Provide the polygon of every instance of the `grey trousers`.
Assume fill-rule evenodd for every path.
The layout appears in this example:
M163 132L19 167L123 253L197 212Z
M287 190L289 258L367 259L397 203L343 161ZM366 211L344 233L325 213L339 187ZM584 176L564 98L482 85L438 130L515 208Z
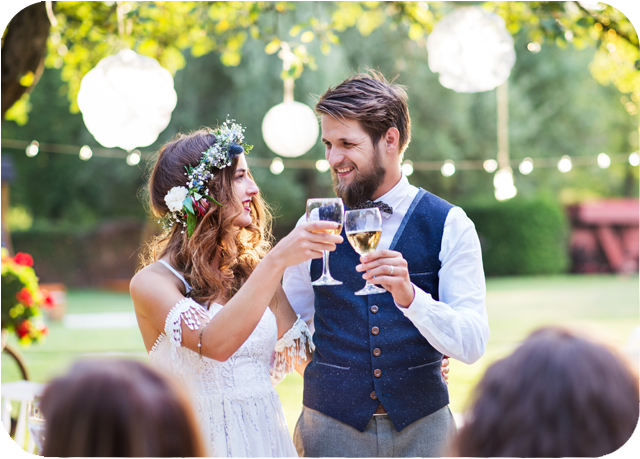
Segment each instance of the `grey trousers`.
M455 422L448 406L446 406L432 414L416 421L398 433L387 415L374 415L367 425L365 431L361 432L356 429L329 416L303 406L302 412L294 430L294 444L300 457L441 457L447 450L456 433Z

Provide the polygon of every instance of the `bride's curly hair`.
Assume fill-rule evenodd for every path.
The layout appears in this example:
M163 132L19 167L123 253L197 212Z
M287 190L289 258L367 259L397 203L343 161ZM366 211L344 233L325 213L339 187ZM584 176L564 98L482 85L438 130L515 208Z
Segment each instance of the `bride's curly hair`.
M259 193L251 199L251 223L245 227L238 227L233 224L243 211L242 202L235 192L234 181L238 160L236 155L231 165L216 172L208 186L209 194L224 206L211 203L205 215L199 217L192 236L188 238L186 228L179 224L174 225L170 230L156 237L149 247L149 251L145 264L154 262L167 255L174 268L183 273L185 280L194 288L190 296L196 301L206 306L212 302L231 298L245 281L271 246L271 212ZM201 129L188 134L179 134L161 147L149 180L149 193L152 212L157 217L164 217L169 211L164 199L168 191L175 187L186 186L185 165L197 166L204 152L217 141L210 129Z

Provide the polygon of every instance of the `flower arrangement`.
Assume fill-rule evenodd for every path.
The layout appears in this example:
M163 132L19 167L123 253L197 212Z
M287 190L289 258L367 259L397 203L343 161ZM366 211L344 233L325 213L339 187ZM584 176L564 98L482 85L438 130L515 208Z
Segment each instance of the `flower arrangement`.
M185 166L186 171L183 175L187 176L186 187L173 187L164 198L169 211L159 222L164 226L165 230L170 230L177 223L183 225L182 234L187 229L188 238L192 235L196 225L197 218L204 215L209 208L209 202L222 206L218 201L208 195L208 183L213 177L216 170L222 169L231 165L234 157L251 150L252 146L244 143L244 128L233 120L227 120L217 129L209 133L215 136L215 142L207 151L203 152L199 163L195 168L189 165Z
M1 327L9 332L15 332L21 345L28 345L35 341L40 341L48 333L48 329L41 319L41 308L51 308L56 304L50 292L39 288L38 279L33 268L33 258L27 253L18 253L13 257L9 256L7 251L3 248L1 252Z

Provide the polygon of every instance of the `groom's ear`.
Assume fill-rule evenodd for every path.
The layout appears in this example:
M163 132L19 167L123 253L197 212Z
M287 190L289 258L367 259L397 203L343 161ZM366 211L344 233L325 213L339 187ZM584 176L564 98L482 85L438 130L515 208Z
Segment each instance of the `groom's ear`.
M398 129L394 127L390 127L387 131L383 138L384 142L384 146L386 153L391 154L397 154L398 152L400 135Z

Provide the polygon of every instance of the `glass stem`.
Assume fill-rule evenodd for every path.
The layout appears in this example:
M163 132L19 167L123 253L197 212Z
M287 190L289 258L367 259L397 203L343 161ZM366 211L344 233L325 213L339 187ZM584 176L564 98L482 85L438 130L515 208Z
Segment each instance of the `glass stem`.
M327 251L323 251L323 271L322 278L330 278L331 276L329 268L329 252Z

